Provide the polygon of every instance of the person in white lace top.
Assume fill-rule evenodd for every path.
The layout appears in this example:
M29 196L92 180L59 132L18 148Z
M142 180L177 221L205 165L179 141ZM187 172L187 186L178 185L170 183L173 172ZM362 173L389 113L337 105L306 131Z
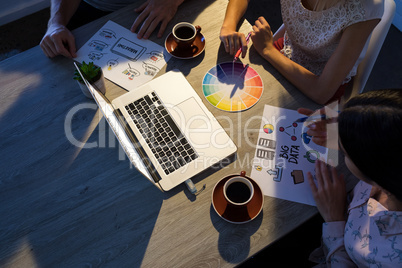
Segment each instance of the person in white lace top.
M340 98L346 85L356 73L356 69L365 54L367 41L372 31L382 17L384 6L383 0L281 0L281 8L284 27L274 39L270 26L264 17L257 18L251 36L254 46L258 53L274 66L278 71L301 91L315 102L322 104ZM241 46L243 50L242 57L246 56L247 44L244 34L237 32L236 27L247 8L248 0L230 0L227 9L224 21L221 29L220 38L224 45L227 52L233 55Z

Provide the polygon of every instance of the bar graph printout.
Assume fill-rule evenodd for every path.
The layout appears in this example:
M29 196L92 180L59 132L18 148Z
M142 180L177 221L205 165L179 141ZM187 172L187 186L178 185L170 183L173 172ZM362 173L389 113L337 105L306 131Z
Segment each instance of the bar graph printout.
M255 152L251 174L251 178L257 181L263 191L264 195L315 206L315 202L311 192L307 177L307 172L311 172L315 176L315 168L314 164L317 159L326 160L328 153L327 148L317 145L311 140L311 136L307 135L307 128L301 123L295 123L294 121L302 116L296 111L267 105L265 105Z

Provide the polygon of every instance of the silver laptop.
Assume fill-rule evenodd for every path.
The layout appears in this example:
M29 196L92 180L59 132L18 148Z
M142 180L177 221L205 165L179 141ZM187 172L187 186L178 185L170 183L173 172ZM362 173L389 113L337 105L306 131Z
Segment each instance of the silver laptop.
M112 105L121 125L125 127L125 132L133 144L150 176L148 178L163 190L167 191L235 153L237 149L233 142L211 113L207 109L200 98L180 71L171 71L113 100ZM89 85L91 94L94 88Z

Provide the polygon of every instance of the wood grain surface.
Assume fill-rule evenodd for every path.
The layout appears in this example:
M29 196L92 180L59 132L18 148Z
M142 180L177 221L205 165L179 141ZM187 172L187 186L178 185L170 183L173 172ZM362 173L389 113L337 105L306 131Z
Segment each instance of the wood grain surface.
M264 83L263 97L255 107L240 113L225 113L211 106L203 97L201 83L206 72L218 63L232 61L233 57L225 53L219 39L219 33L227 4L226 0L186 1L170 24L163 38L157 39L154 34L150 39L162 45L167 34L178 21L188 21L201 26L206 40L206 49L199 57L189 60L171 59L160 73L179 68L202 98L210 111L214 114L238 147L237 160L221 168L205 172L193 179L198 189L206 184L206 188L198 197L191 194L183 184L168 192L161 192L131 166L93 101L84 97L72 76L74 68L72 60L60 57L50 59L45 57L39 46L0 62L0 210L0 267L233 267L291 231L316 213L316 208L266 196L262 213L250 223L239 225L230 224L219 217L211 206L212 189L221 178L245 170L249 175L261 117L265 104L289 108L308 107L313 109L318 107L299 92L251 48L243 62L248 63L261 75ZM75 30L77 46L81 46L109 19L129 28L137 15L133 10L134 5ZM107 80L107 95L111 100L125 91ZM251 30L251 25L245 20L239 29L245 33Z

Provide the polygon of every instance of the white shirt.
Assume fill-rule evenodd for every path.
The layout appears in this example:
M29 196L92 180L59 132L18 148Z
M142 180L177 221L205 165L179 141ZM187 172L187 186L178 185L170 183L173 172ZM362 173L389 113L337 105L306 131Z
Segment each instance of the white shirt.
M317 75L321 74L325 65L339 44L343 30L353 24L374 19L380 19L384 11L384 0L340 0L337 4L332 7L322 11L312 11L304 7L300 0L281 0L282 16L286 31L284 37L284 47L281 52L286 56ZM357 67L363 58L367 49L368 41L356 63L343 82L346 83L356 74Z
M321 250L316 250L316 256L313 256L314 261L322 263L316 267L344 268L351 267L372 267L391 268L402 267L402 211L390 211L383 206L376 200L370 196L372 186L360 180L353 190L353 198L348 207L348 216L347 221L329 222L323 224L323 229L322 240L325 246L323 249L324 256L319 256Z

